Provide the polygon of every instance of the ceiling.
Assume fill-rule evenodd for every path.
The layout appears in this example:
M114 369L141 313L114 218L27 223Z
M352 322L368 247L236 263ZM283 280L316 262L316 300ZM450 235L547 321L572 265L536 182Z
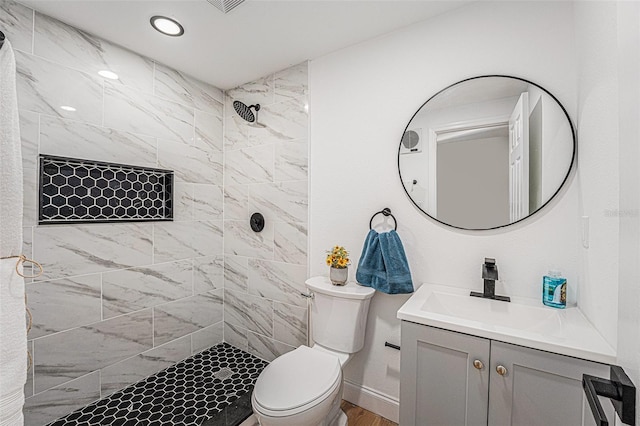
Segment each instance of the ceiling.
M384 34L462 6L470 1L449 0L442 1L420 0L291 0L285 1L263 0L248 0L226 15L204 0L24 0L24 4L69 24L128 48L223 89L231 88L296 64ZM148 21L152 15L165 15L178 20L185 27L185 35L177 38L164 36L152 29Z

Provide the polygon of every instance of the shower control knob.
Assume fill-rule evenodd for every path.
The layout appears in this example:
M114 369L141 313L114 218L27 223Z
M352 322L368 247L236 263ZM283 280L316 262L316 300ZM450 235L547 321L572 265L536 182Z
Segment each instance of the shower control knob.
M507 375L508 371L505 366L499 365L496 367L496 371L500 376L504 376Z
M483 362L477 359L473 361L473 365L477 370L481 370L485 367L484 366Z
M261 232L264 228L265 224L265 220L263 215L260 213L255 213L251 216L250 220L250 224L251 228L254 232Z

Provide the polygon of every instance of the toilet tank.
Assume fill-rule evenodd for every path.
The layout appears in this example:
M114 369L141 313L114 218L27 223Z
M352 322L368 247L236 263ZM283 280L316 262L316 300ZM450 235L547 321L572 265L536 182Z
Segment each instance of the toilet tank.
M354 282L349 282L343 286L334 286L327 277L312 277L305 282L306 286L314 295L311 305L311 328L314 342L327 348L346 353L355 353L362 349L364 342L367 316L371 299L375 291L371 288L360 285Z

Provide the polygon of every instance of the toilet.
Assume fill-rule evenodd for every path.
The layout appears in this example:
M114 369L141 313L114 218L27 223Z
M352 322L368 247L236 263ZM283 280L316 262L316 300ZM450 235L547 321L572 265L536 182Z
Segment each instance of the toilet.
M343 426L347 424L347 418L340 408L343 389L342 369L355 353L363 348L366 324L370 301L375 291L372 288L361 286L354 282L350 282L343 286L334 286L327 277L312 277L305 282L306 287L313 295L310 312L311 327L314 343L312 347L302 346L275 359L262 372L256 382L251 399L254 413L261 426Z

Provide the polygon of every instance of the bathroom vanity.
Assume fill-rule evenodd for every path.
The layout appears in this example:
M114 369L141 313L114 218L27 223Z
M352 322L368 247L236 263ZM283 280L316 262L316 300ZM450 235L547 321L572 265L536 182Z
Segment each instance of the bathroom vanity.
M398 318L402 320L400 400L400 425L541 425L593 425L594 421L582 387L583 374L609 378L610 364L615 363L615 352L576 307L560 310L547 308L537 301L514 297L511 303L469 297L469 290L424 284L398 311ZM603 398L602 405L609 420L613 421L615 415L611 404Z

